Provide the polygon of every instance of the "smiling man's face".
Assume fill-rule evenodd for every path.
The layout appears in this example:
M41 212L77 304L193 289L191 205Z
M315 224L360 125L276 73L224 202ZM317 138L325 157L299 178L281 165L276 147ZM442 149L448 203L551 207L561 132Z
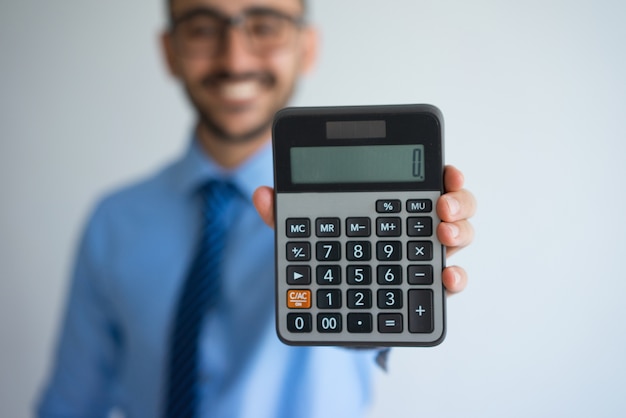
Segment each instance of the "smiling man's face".
M182 82L189 98L199 116L200 130L204 129L212 139L234 143L268 139L274 113L286 105L291 97L298 79L313 64L316 39L310 28L301 24L303 9L301 0L173 0L171 6L172 28L163 37L167 61L171 72ZM241 16L246 17L238 23L228 25L228 20Z

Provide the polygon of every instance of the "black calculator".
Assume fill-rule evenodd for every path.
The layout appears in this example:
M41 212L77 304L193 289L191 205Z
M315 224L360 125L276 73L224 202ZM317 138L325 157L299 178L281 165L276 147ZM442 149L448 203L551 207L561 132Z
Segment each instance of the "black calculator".
M289 345L393 346L432 346L440 343L445 337L445 294L440 275L445 265L445 249L438 240L436 230L440 220L436 213L436 203L443 191L443 120L441 112L432 105L386 105L381 106L293 108L282 109L275 117L273 127L273 144L275 179L276 323L278 337Z

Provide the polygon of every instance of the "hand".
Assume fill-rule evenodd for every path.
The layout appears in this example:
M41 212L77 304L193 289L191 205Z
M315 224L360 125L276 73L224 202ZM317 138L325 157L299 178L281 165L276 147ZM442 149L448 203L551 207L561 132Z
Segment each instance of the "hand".
M437 235L439 239L446 247L446 255L450 256L471 243L474 236L474 231L468 219L474 215L476 210L476 200L470 192L463 188L464 176L459 170L449 164L444 171L444 183L445 193L438 200L436 207L437 214L442 221L437 228ZM458 266L448 266L442 273L442 281L449 294L457 293L463 290L467 283L467 275L464 269Z
M474 215L476 208L476 202L474 196L468 191L463 189L464 177L460 171L452 166L446 166L444 172L444 187L446 192L438 200L436 207L437 214L442 221L437 229L438 238L446 247L447 256L450 256L471 243L474 235L473 229L468 219ZM273 188L264 186L258 188L253 195L253 202L260 216L268 226L274 228L274 211ZM442 281L449 294L457 293L463 290L467 283L467 275L464 269L458 266L450 266L445 268L442 274Z

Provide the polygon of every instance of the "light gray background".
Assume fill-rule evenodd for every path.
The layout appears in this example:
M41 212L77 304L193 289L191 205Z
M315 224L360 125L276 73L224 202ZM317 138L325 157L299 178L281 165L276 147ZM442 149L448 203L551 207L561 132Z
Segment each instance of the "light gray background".
M295 104L318 105L404 103L427 102L441 107L446 119L446 160L462 169L481 207L473 222L478 232L473 246L449 260L467 268L472 282L463 294L449 298L449 327L447 341L435 349L394 349L388 374L378 376L371 417L618 417L626 410L626 315L624 311L625 275L621 268L625 251L626 105L626 2L609 0L425 1L314 0L314 16L323 32L320 66L303 85ZM79 230L94 200L105 191L156 168L184 149L191 120L183 95L165 73L157 47L157 34L162 23L162 0L0 1L0 398L0 417L27 417L47 369L66 288L66 279Z

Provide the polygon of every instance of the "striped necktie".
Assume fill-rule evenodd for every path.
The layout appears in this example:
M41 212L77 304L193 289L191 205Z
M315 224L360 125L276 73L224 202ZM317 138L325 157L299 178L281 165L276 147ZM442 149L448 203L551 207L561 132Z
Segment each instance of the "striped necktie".
M202 232L196 253L191 265L179 299L170 339L168 386L165 418L191 418L196 415L199 403L199 337L205 315L217 302L220 296L221 259L227 232L232 213L231 204L236 191L232 184L221 181L211 181L200 190L204 206L202 217Z

